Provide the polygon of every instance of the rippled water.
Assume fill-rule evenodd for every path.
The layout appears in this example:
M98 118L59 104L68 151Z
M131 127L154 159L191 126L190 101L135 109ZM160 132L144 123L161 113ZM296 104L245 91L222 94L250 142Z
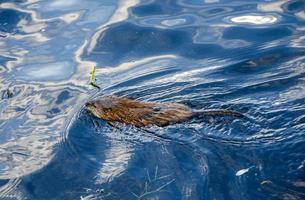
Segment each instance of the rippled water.
M305 199L305 9L305 2L301 0L251 0L247 1L211 0L99 0L92 1L68 0L42 1L38 0L0 0L0 7L0 153L0 199L150 199L290 199ZM162 128L150 127L149 130L126 126L117 129L89 115L82 108L88 99L102 94L113 94L146 101L183 103L195 109L220 108L238 111L248 116L252 120L220 120L197 122L191 121ZM92 66L97 66L96 80L102 89L101 93L87 85Z

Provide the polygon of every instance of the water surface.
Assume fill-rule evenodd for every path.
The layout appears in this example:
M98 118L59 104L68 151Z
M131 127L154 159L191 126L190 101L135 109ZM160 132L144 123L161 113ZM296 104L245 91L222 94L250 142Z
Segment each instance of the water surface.
M305 193L305 42L305 3L301 0L256 0L246 1L212 0L99 0L9 1L1 0L0 8L0 199L87 199L218 199L305 199ZM141 129L121 124L120 129L112 127L104 121L94 118L82 108L88 99L105 94L111 94L128 97L143 101L184 103L194 109L229 109L243 113L251 119L221 119L198 121L191 121L162 128L152 127ZM92 66L97 66L96 83L102 87L101 92L87 85Z

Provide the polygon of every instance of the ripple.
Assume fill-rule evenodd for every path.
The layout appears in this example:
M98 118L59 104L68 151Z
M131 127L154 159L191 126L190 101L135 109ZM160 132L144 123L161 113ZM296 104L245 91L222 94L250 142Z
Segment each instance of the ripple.
M250 1L186 0L170 1L154 0L140 1L136 0L124 1L109 0L103 1L57 0L52 2L31 0L24 2L18 1L0 3L0 86L3 97L0 101L0 198L11 199L209 199L304 199L304 182L299 178L304 176L304 132L305 128L304 89L304 2L295 0L271 1ZM142 129L117 123L118 129L88 114L83 107L87 99L106 94L125 96L142 101L183 103L195 110L224 109L239 111L249 118L239 119L224 118L192 120L162 128L153 126ZM97 66L95 82L103 88L99 91L87 85L91 66ZM12 95L5 94L6 89L10 90Z
M8 199L12 198L12 199L16 197L16 195L11 194L15 187L16 187L20 184L21 180L22 179L12 179L8 180L0 180L0 198ZM2 182L6 182L5 183L3 186Z
M144 26L153 26L161 28L174 28L189 27L193 26L196 20L200 20L195 18L197 17L196 16L188 15L180 15L180 16L173 18L175 17L170 18L166 17L160 17L150 18L152 17L145 19L145 18L139 21L140 24Z
M2 135L0 147L1 147L1 159L4 159L2 163L0 177L3 178L11 178L18 177L36 170L36 169L41 167L52 158L52 146L57 143L60 137L53 132L60 132L65 125L65 119L69 117L73 109L68 105L76 100L72 96L79 94L77 88L66 88L61 91L55 88L51 89L47 91L45 87L42 89L38 87L32 87L25 85L15 85L14 88L10 88L13 94L12 98L0 102L0 107L4 105L3 112L2 110L0 121L6 123L1 123L1 128L6 134ZM61 113L64 108L67 113ZM81 93L78 97L82 97Z

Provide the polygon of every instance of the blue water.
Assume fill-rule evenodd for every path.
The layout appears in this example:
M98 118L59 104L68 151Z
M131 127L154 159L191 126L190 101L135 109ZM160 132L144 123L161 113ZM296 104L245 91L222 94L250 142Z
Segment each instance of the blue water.
M65 0L42 1L38 0L0 0L0 199L52 200L139 199L160 200L183 199L221 200L274 199L300 200L305 198L305 2L301 0L250 0L246 1L212 0ZM143 101L184 103L194 109L229 109L244 113L250 119L224 119L199 121L191 121L162 128L152 127L141 129L121 124L119 129L89 115L82 107L88 99L104 94L113 94ZM101 91L87 85L92 66L97 66L96 83L101 87Z

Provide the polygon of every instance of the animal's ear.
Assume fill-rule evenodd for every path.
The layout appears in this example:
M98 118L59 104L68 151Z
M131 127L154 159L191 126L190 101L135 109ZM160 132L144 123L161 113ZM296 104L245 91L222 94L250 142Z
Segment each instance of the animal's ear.
M140 94L134 94L130 95L127 95L123 97L131 100L137 100L140 96Z
M124 96L123 98L131 100L135 100L135 97L133 96Z

